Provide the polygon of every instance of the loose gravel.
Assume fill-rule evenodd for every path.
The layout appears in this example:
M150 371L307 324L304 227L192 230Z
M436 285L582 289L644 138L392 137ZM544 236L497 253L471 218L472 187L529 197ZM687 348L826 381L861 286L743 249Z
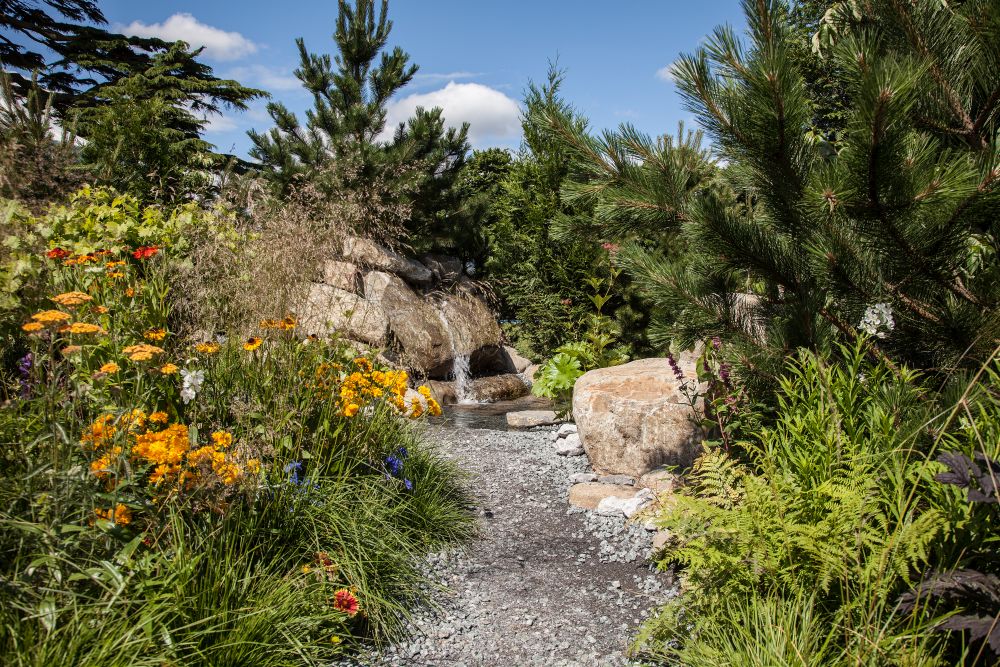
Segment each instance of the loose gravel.
M566 499L571 476L592 472L585 456L558 456L550 427L524 432L434 427L428 435L439 442L443 456L455 459L470 475L481 526L479 538L465 550L430 555L426 563L427 573L443 589L434 593L435 607L418 609L409 625L409 638L382 651L340 664L347 666L420 665L450 667L525 666L568 667L621 667L638 664L626 659L626 651L638 626L655 608L677 594L671 578L652 569L648 562L652 534L638 522L626 523L624 517L606 517L568 506Z

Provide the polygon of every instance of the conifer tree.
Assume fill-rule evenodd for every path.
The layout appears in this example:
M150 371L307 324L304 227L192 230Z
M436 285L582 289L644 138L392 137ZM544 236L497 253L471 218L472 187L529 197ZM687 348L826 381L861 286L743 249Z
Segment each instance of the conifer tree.
M441 232L443 223L457 222L451 214L458 214L453 185L468 152L467 127L446 129L440 109L418 109L413 117L396 128L391 138L385 138L387 107L391 97L411 81L418 68L399 46L386 50L392 23L388 18L388 0L376 11L375 0L359 0L353 5L341 0L333 38L338 51L335 58L310 52L301 38L297 41L301 63L295 74L313 96L313 109L307 112L304 124L281 103L273 103L267 108L276 126L267 133L250 132L254 146L250 153L262 163L265 175L280 193L286 193L297 183L308 181L330 188L362 188L374 183L386 184L379 197L405 201L410 214L404 222L416 243Z
M724 183L697 188L695 197L680 197L673 178L647 179L648 169L619 169L625 184L600 189L602 165L614 157L612 149L576 155L577 188L592 192L603 229L628 241L650 221L645 203L668 203L657 223L681 236L685 252L679 260L658 256L633 239L622 251L622 261L672 317L661 323L661 337L685 345L715 334L739 344L731 348L751 375L766 378L795 347L826 348L834 341L870 335L869 354L926 368L943 369L982 362L1000 342L1000 276L997 259L1000 219L995 213L1000 202L1000 50L996 49L1000 15L998 3L873 0L846 2L826 17L830 27L821 35L825 54L842 73L847 97L840 140L834 145L811 132L822 90L807 85L787 4L778 0L744 0L750 38L745 45L729 27L718 28L703 48L678 60L673 71L687 105L706 130L724 164ZM617 133L610 144L627 141L627 133Z

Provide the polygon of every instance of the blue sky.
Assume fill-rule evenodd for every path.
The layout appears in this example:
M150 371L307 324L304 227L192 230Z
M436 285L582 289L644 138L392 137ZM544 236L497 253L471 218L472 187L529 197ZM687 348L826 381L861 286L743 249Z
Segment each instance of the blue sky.
M681 53L692 51L717 23L744 25L738 0L705 0L696 3L673 0L620 0L611 3L586 0L510 0L503 2L476 0L391 0L389 14L394 24L389 46L400 45L420 67L419 77L398 95L390 109L390 120L403 120L417 104L443 107L448 122L471 121L473 147L500 146L516 148L520 141L517 110L529 80L542 81L552 58L568 71L563 94L598 130L628 121L650 134L673 133L679 120L691 121L664 69ZM197 2L186 0L103 0L100 4L112 26L128 33L160 36L206 46L204 58L219 74L265 90L300 114L311 102L292 75L298 60L294 39L301 36L312 51L332 53L336 0L204 0ZM244 155L250 146L245 131L272 127L262 102L249 111L212 118L207 138L222 150Z

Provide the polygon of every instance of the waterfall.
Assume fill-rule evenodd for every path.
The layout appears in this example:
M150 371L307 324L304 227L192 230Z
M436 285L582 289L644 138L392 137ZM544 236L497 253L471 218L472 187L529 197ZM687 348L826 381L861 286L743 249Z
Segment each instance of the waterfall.
M448 336L452 353L451 377L454 383L454 387L457 403L462 404L477 403L474 399L468 395L468 388L471 377L470 366L470 356L466 353L459 354L459 347L455 337L455 332L450 323L445 312L446 302L438 303L437 312Z

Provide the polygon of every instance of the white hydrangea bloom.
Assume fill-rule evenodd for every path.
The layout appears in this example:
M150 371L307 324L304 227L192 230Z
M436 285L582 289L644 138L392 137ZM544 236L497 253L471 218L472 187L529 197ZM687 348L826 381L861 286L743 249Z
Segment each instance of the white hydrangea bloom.
M894 329L894 320L892 314L891 306L886 303L880 303L868 307L865 312L859 324L859 329L868 334L881 339L886 337L887 333Z

